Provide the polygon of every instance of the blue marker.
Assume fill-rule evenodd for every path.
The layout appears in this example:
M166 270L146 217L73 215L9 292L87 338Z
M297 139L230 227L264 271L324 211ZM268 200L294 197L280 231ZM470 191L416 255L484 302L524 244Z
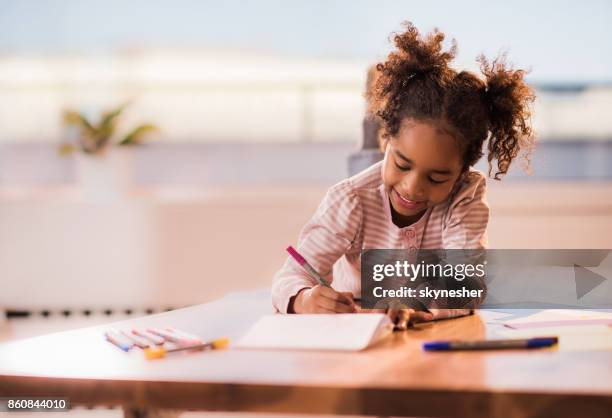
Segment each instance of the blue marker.
M134 343L126 338L118 332L114 330L104 333L107 340L127 353L131 349Z
M426 351L444 351L467 350L484 350L499 349L536 348L549 347L558 343L558 337L535 337L537 338L517 339L487 340L473 341L433 341L424 343L422 348Z

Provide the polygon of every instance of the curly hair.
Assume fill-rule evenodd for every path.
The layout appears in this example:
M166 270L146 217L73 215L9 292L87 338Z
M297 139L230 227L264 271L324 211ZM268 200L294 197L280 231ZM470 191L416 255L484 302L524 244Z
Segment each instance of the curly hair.
M507 62L504 54L490 63L484 56L477 57L483 77L467 71L457 71L450 66L458 48L454 39L449 50L443 50L444 34L437 29L423 37L411 22L405 22L406 31L393 37L396 50L390 53L384 63L377 64L378 77L366 93L371 112L378 117L383 128L383 139L393 138L399 132L402 120L409 118L437 123L450 132L459 143L463 151L464 170L473 165L483 156L483 144L488 139L488 150L489 176L493 169L493 160L498 161L494 178L498 180L505 174L520 151L524 151L527 164L534 142L534 133L531 127L531 104L535 98L534 93L524 80L525 70L514 70Z

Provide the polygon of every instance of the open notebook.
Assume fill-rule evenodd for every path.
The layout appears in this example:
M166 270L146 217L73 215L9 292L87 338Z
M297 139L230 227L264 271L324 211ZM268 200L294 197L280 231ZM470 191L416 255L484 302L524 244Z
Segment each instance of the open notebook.
M364 349L392 333L393 325L387 315L381 314L314 314L278 315L268 315L260 318L234 346L238 348L276 349L325 350L356 351Z

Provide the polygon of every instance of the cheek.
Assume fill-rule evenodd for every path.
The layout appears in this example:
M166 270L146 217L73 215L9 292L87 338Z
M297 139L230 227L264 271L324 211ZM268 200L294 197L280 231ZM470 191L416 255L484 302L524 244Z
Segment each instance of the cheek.
M389 159L385 158L382 168L382 175L383 181L386 186L389 186L394 184L398 181L399 175L393 166L394 163Z
M437 204L441 203L448 198L453 188L453 184L445 185L440 185L431 189L430 188L429 199L432 204Z

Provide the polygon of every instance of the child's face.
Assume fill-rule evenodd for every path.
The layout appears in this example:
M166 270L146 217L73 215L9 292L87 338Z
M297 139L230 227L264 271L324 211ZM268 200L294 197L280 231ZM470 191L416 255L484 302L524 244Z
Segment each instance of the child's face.
M386 142L382 174L385 189L390 197L390 201L393 209L399 217L408 223L416 221L426 209L442 202L448 197L455 183L462 173L462 153L455 139L434 124L405 119L402 124L398 134Z

